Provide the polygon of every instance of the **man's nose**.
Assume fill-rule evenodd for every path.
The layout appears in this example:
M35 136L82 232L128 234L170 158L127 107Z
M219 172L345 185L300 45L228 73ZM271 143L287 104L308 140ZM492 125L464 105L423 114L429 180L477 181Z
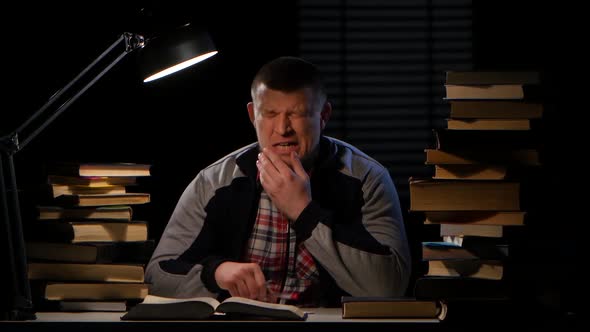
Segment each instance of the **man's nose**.
M285 135L289 134L292 130L291 123L290 119L288 115L283 113L284 114L279 115L275 127L275 131L279 134L284 136Z

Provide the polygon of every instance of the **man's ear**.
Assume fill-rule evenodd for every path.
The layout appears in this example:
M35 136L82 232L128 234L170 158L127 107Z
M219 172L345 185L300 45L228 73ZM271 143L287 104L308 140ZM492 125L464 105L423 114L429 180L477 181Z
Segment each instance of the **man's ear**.
M254 124L254 107L253 102L248 102L247 107L249 117L252 124Z
M320 114L320 120L321 130L324 130L330 118L332 111L332 107L330 103L326 101Z

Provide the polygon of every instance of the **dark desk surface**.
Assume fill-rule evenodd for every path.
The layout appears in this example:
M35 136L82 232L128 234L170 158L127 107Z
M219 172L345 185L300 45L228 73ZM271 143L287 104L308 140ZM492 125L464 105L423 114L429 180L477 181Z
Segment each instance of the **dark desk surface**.
M391 331L392 325L409 330L427 330L441 323L436 319L342 319L340 308L308 308L308 321L226 321L222 320L188 321L121 321L122 312L90 312L76 313L54 312L36 312L37 319L26 321L0 322L0 328L2 332L11 330L26 331L45 331L60 332L64 330L84 332L99 331L106 331L110 332L121 331L129 332L134 331L208 331L212 330L219 331L251 331L255 330L260 331L278 331L283 332L316 329L321 331L340 330L346 325L362 328L368 327L372 331ZM354 331L361 331L359 328Z
M309 313L307 321L236 321L216 320L194 321L120 321L123 312L90 312L76 313L54 312L36 312L37 319L25 321L0 321L0 331L44 331L57 332L70 331L85 332L102 331L113 332L122 331L126 332L141 331L162 331L166 332L181 331L201 332L206 331L259 331L287 332L296 331L336 331L341 332L345 328L351 327L357 332L439 331L503 331L510 325L522 331L543 328L555 327L559 330L570 331L574 322L569 320L538 317L523 316L515 320L517 313L511 317L505 317L493 312L483 313L474 317L466 317L445 320L441 322L435 319L342 319L340 308L308 308Z
M307 308L303 310L308 311L308 319L303 322L288 322L297 324L318 323L338 323L340 324L353 322L392 323L410 323L435 324L439 322L437 319L342 319L342 310L339 308ZM125 313L119 312L85 312L79 313L57 312L41 312L36 314L38 319L30 322L119 322L121 316ZM264 324L274 323L277 321L263 321ZM192 323L200 323L208 321L189 321ZM123 323L134 323L127 321L123 321ZM242 321L241 322L249 323L252 321ZM220 323L217 319L214 323Z

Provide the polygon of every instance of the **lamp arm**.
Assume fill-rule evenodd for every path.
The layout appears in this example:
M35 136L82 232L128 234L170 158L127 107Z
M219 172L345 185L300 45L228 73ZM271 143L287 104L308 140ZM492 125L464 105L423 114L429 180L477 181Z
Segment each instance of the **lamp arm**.
M40 108L36 112L14 131L8 135L0 138L0 148L9 154L13 154L22 149L61 114L73 103L124 57L131 52L146 45L143 36L133 33L125 32L99 56L64 87L57 92ZM116 47L123 41L125 42L125 47L124 51L70 98L62 104L46 119L25 138L21 141L19 135L29 127L33 121L46 112L49 107L56 101L92 69Z

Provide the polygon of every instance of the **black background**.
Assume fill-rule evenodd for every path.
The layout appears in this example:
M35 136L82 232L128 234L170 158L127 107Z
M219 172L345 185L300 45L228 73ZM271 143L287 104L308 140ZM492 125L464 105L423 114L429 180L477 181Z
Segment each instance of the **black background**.
M4 11L15 23L3 22L3 105L0 109L0 133L5 134L13 130L111 44L123 31L146 32L182 23L188 20L207 26L220 53L207 61L170 77L148 84L141 83L135 54L129 55L15 157L18 181L27 205L29 195L45 179L44 165L53 160L149 162L152 166L152 177L142 182L142 188L152 193L152 203L137 209L139 217L150 222L150 238L158 239L180 194L200 169L237 148L256 139L246 111L250 81L261 64L279 55L297 55L297 13L294 1L251 1L246 4L223 1L212 3L169 1L135 1L127 2L103 1L92 5L62 1L32 5L23 2L7 4ZM532 228L528 253L535 256L534 293L542 303L568 311L572 309L578 282L576 255L582 224L587 222L578 209L584 206L573 192L587 175L581 160L586 111L577 88L583 81L582 49L587 38L582 38L582 22L578 18L579 9L560 2L474 1L474 64L476 69L507 69L536 68L543 73L546 108L543 141L546 147L547 157L536 199L537 211L544 214L543 222Z

